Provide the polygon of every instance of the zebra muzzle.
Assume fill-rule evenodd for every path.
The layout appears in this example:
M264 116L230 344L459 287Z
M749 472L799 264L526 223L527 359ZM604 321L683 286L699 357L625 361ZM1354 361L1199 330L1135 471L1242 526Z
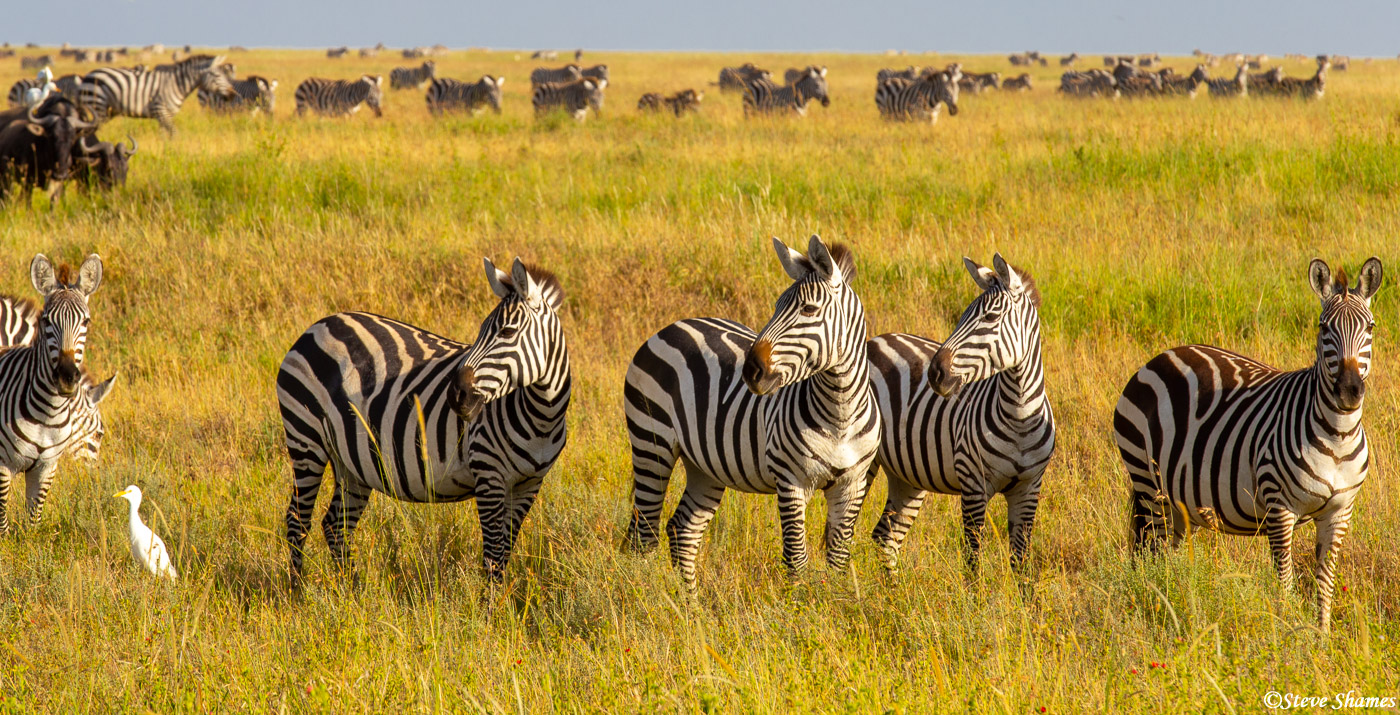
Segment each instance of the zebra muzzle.
M940 349L934 356L929 366L927 377L930 385L934 392L941 397L948 398L955 397L964 385L963 379L955 374L952 369L952 360L951 353L945 349Z
M469 366L464 366L457 372L452 389L452 394L448 396L450 404L455 413L463 420L469 422L475 419L481 412L486 402L485 397L477 388L474 369Z
M747 387L756 395L766 395L775 389L780 378L772 369L771 360L772 344L766 340L760 340L755 343L746 354L742 368L742 377Z
M1341 372L1336 383L1337 398L1338 406L1344 410L1350 411L1360 408L1365 394L1365 383L1362 377L1356 360L1352 358L1343 362Z
M60 395L67 397L71 397L76 394L77 390L81 383L82 374L80 369L77 365L71 352L60 354L55 373L55 386Z

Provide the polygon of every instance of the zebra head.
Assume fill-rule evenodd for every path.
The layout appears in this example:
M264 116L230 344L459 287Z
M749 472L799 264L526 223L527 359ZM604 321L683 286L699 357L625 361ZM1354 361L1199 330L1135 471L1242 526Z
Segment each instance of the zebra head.
M1316 362L1324 395L1340 412L1351 412L1361 407L1371 360L1374 319L1370 309L1370 299L1378 290L1382 281L1382 265L1378 258L1372 257L1363 264L1356 287L1349 289L1345 270L1339 268L1334 276L1324 261L1314 258L1309 265L1309 282L1321 300L1321 311L1316 349Z
M1030 274L1008 264L998 252L993 258L993 268L984 267L965 257L963 263L982 292L964 311L952 333L931 359L927 376L930 386L940 397L953 397L968 383L987 379L1002 371L1019 365L1038 349L1040 294Z
M501 111L502 87L505 81L505 76L493 77L489 75L483 75L480 81L480 85L486 92L486 98L495 114L499 115Z
M856 274L853 256L845 246L834 243L830 248L816 235L812 235L806 257L774 237L773 244L785 271L795 281L778 299L774 313L745 356L742 371L744 382L754 394L764 395L822 372L865 358L864 345L866 326L862 304L850 286Z
M950 116L955 116L960 112L957 104L960 88L959 81L962 76L960 65L954 64L952 70L929 75L923 80L933 83L933 91L927 93L928 109L935 109L940 101L946 105Z
M374 112L377 118L382 117L382 110L381 106L382 98L382 75L369 75L367 74L362 76L360 82L365 83L368 91L365 102Z
M100 285L102 274L101 258L95 254L89 255L78 270L75 281L72 269L65 264L57 268L42 254L37 254L31 263L31 280L35 288L44 298L44 305L39 318L38 331L47 360L40 363L45 366L44 374L52 379L52 386L62 397L74 397L82 383L85 343L90 320L87 299Z
M454 382L453 408L464 421L472 421L488 403L522 387L533 384L548 376L563 349L562 329L557 313L565 296L554 275L537 268L528 268L519 258L515 259L509 274L499 270L489 258L484 260L487 281L501 301L482 323L477 338L465 352Z
M830 102L826 78L827 71L826 67L817 67L813 66L807 68L800 79L792 85L804 104L811 99L819 100L823 107L828 107Z
M99 458L101 445L105 432L105 427L100 411L95 409L109 393L117 378L117 374L98 384L93 383L84 371L82 397L86 402L86 409L82 411L90 416L90 433L72 448L72 454L81 459L95 461Z
M595 114L601 112L604 102L604 94L603 90L608 86L608 79L585 78L581 80L581 85L587 93L587 104L594 109Z
M202 90L227 98L232 98L238 95L231 81L231 71L234 65L222 63L223 56L213 58L208 66L201 71L197 78L197 89Z

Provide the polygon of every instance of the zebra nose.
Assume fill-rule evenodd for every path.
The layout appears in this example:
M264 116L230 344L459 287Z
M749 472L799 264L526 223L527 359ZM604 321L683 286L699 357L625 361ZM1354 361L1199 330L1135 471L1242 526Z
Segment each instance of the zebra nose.
M459 370L454 380L449 401L452 408L462 420L469 422L475 419L480 413L485 403L484 397L477 388L474 369L470 366L463 366Z
M1338 406L1344 410L1351 411L1360 407L1365 393L1365 383L1360 374L1359 366L1355 359L1348 359L1343 363L1341 372L1336 385Z
M933 391L941 397L948 398L956 395L962 387L962 380L953 373L952 367L951 352L941 348L934 356L928 368L927 379Z
M771 358L772 344L765 340L761 340L756 342L746 354L744 360L742 368L742 377L747 387L756 395L764 395L772 391L778 379L771 368Z

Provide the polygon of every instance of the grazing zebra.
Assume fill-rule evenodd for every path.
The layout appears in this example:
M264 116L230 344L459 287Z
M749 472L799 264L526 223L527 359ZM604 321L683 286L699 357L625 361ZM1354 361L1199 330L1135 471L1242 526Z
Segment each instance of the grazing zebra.
M624 405L632 452L634 505L627 540L633 550L649 551L659 543L658 525L668 483L678 459L686 465L686 488L666 528L672 563L691 592L695 592L695 564L702 536L726 489L776 495L782 524L783 562L794 572L807 564L805 523L807 502L818 489L825 493L828 506L825 537L829 567L839 570L848 564L851 533L868 485L866 474L878 448L881 416L874 403L865 348L866 323L861 302L850 286L856 275L852 254L839 243L829 248L816 236L811 237L806 257L773 238L780 262L794 282L780 297L770 322L757 334L737 322L714 318L681 320L660 330L639 349L625 374Z
M910 66L903 70L889 69L891 68L882 69L877 72L877 85L887 80L896 78L913 80L919 78L922 72L921 68Z
M308 108L322 116L349 116L359 111L361 104L369 107L377 117L382 117L382 75L366 75L356 80L335 80L323 78L307 78L297 88L294 95L296 103L296 116L303 116Z
M1101 69L1092 69L1087 72L1070 71L1062 74L1059 92L1076 97L1089 97L1106 96L1114 98L1119 97L1118 80L1111 74Z
M655 92L649 92L642 95L639 99L637 105L638 111L643 112L659 113L661 109L663 100L663 95Z
M474 83L468 83L449 78L434 78L426 94L427 107L431 114L439 115L449 111L464 111L474 115L484 110L488 104L497 115L501 113L502 87L506 78L483 75L480 80Z
M0 296L0 349L30 344L37 334L37 325L40 311L38 306L33 300L7 296Z
M391 84L391 89L399 89L403 90L419 88L425 85L435 78L435 60L426 60L419 67L413 68L402 67L393 69L390 74Z
M995 494L1006 496L1012 566L1023 568L1038 505L1042 476L1056 446L1054 417L1044 389L1039 313L1040 294L1030 274L1010 265L997 253L990 269L964 257L965 266L982 292L966 309L949 338L942 344L911 334L886 334L867 343L874 387L884 429L877 461L870 472L883 467L889 484L887 502L873 534L890 570L896 569L899 550L928 492L961 496L966 564L976 568L987 505Z
M687 111L698 111L700 103L704 96L703 92L697 92L693 89L687 89L678 92L669 97L664 97L659 93L645 93L639 100L637 106L638 111L657 113L661 111L663 107L672 112L676 117L680 117Z
M899 78L887 80L876 87L875 102L883 118L890 120L937 122L941 105L947 105L950 116L956 116L958 112L959 79L961 75L960 67L954 64L951 73L947 71L926 75L914 80Z
M747 83L743 100L745 116L749 117L756 113L767 114L785 111L795 112L799 116L805 116L807 104L814 99L819 101L823 107L829 106L830 101L825 78L825 68L807 68L803 76L797 81L780 87L768 79L761 77Z
M1080 59L1080 56L1076 53L1071 53L1069 56L1061 57L1059 62L1061 67L1070 67L1077 63Z
M561 84L576 81L584 77L577 64L569 64L559 68L536 68L531 72L530 79L532 85L549 84Z
M1325 89L1326 75L1330 65L1330 60L1325 57L1320 57L1316 74L1310 79L1302 79L1285 77L1279 80L1278 87L1278 93L1283 96L1300 97L1307 99L1319 99L1323 96Z
M958 82L960 89L971 92L974 96L989 88L994 89L998 88L1001 80L1000 73L996 72L984 73L978 73L964 72Z
M603 81L610 81L610 76L608 66L604 64L600 64L588 68L582 69L580 73L582 77Z
M1288 373L1212 346L1194 345L1171 349L1150 360L1126 385L1114 413L1114 435L1132 484L1131 536L1138 548L1160 545L1169 526L1176 544L1192 525L1238 535L1268 534L1275 568L1285 588L1293 588L1292 534L1299 523L1317 521L1316 574L1320 625L1326 630L1330 621L1334 566L1360 486L1367 476L1370 455L1361 415L1371 360L1374 322L1369 301L1381 285L1382 265L1376 257L1363 264L1357 285L1349 288L1344 269L1333 276L1325 262L1314 258L1308 268L1309 282L1322 301L1314 365Z
M88 256L76 274L67 264L56 268L40 253L31 261L31 282L45 300L37 321L36 342L0 351L0 404L5 405L5 416L0 421L0 535L9 532L8 503L13 480L23 473L26 484L26 504L30 525L37 525L60 458L68 454L95 459L104 429L97 407L113 385L116 376L95 385L88 376L83 362L89 321L87 300L100 284L102 272L101 260L96 254Z
M562 109L578 121L584 121L588 109L592 107L596 116L602 110L607 80L583 79L560 84L548 83L538 85L534 88L532 103L537 118L554 109Z
M1247 68L1242 63L1238 68L1237 72L1233 79L1219 78L1207 78L1207 84L1210 95L1214 97L1240 97L1247 96L1249 88Z
M823 77L827 75L827 70L826 66L817 66L813 65L801 69L795 68L790 68L784 71L784 83L789 85L800 81L814 70Z
M254 75L242 80L230 80L235 93L231 99L202 89L197 92L197 98L202 108L218 113L227 114L242 112L273 114L275 103L275 91L278 84L278 80L270 80L260 76Z
M337 48L331 48L326 51L327 58L336 59L342 58L348 55L349 51L349 47L342 46Z
M1276 95L1280 93L1280 83L1284 77L1282 68L1277 66L1265 72L1257 74L1248 74L1247 81L1250 94L1255 96Z
M746 63L738 67L728 67L722 68L719 74L719 80L717 84L721 93L737 92L741 93L745 91L746 86L750 82L762 79L771 81L771 75L769 71L757 67L752 63Z
M1191 74L1184 77L1171 73L1162 75L1162 93L1174 95L1184 95L1191 99L1195 98L1199 86L1209 80L1204 65L1198 65ZM1165 74L1169 70L1163 70Z
M1008 78L1002 82L1000 88L1005 91L1030 91L1032 88L1031 76L1027 73L1023 73L1016 77Z
M1120 63L1114 70L1113 75L1116 81L1116 86L1121 96L1135 97L1161 93L1163 85L1162 75L1144 72L1128 63Z
M484 570L490 579L501 580L520 528L544 479L564 449L571 380L569 356L558 312L565 296L555 276L516 260L509 275L485 260L486 279L500 301L484 320L472 345L456 342L400 322L368 313L341 313L319 320L296 341L282 362L277 379L277 392L293 474L292 497L286 515L292 577L299 580L315 501L328 465L333 467L334 493L322 525L334 562L344 567L350 555L350 538L374 490L411 503L459 502L475 498L482 530Z
M223 69L223 58L197 54L173 65L159 65L154 70L105 68L95 70L84 77L80 90L81 103L94 112L101 121L117 115L141 118L155 118L169 135L174 133L173 118L190 94L199 88L231 99L236 93Z

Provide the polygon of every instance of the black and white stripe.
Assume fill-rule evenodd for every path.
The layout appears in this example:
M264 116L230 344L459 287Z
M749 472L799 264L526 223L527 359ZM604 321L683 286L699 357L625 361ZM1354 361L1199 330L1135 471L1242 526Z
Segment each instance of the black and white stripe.
M1114 436L1132 484L1131 536L1138 547L1159 545L1170 529L1175 544L1194 526L1239 535L1268 534L1275 568L1285 588L1293 588L1292 536L1298 523L1317 522L1316 567L1319 619L1324 630L1330 621L1334 566L1359 490L1367 475L1370 457L1361 413L1371 361L1374 323L1369 301L1382 284L1381 261L1371 257L1363 266L1356 287L1349 287L1343 270L1334 279L1326 263L1314 258L1309 267L1309 282L1321 301L1314 364L1289 373L1219 348L1197 344L1168 350L1151 360L1126 384L1114 414Z
M672 561L689 589L694 592L696 558L704 532L726 489L776 495L782 524L783 562L794 571L806 565L805 519L808 501L819 490L827 499L826 544L828 565L837 570L847 565L852 530L868 486L866 475L879 444L880 417L870 384L865 348L866 324L862 304L850 285L856 275L852 256L842 245L828 247L813 235L806 257L773 238L780 262L794 282L779 298L773 316L759 334L734 321L712 318L682 320L665 327L642 345L629 365L624 384L624 407L632 451L634 504L628 536L630 547L646 552L659 543L658 527L667 486L678 460L685 461L686 489L666 528Z
M30 525L38 523L60 459L67 455L96 458L103 428L97 406L110 389L116 377L95 385L85 372L84 357L89 318L87 299L99 286L102 273L100 257L89 255L75 275L67 265L56 269L41 253L31 262L31 281L45 301L37 323L38 335L34 343L0 351L0 535L9 531L8 504L13 481L22 474L26 483L26 505Z
M577 64L569 64L559 68L536 68L531 72L530 79L532 85L551 84L562 84L577 81L583 77L581 70Z
M31 344L37 334L37 327L40 310L37 304L29 299L6 296L0 296L0 349Z
M805 116L807 103L817 99L824 107L830 104L825 77L825 68L809 67L796 82L781 87L765 76L746 82L743 100L745 116L791 111L800 116Z
M427 60L418 67L404 67L394 68L390 73L391 89L403 90L417 88L426 84L435 78L436 67L434 60Z
M377 117L382 117L382 75L366 75L356 80L336 80L324 78L309 78L300 83L294 94L297 116L303 116L308 109L322 116L347 116L358 112L362 104L369 107Z
M561 109L577 120L583 121L590 106L596 115L601 112L604 101L604 91L608 81L588 78L560 84L548 83L536 85L533 91L532 102L537 118L555 109Z
M1233 78L1209 78L1206 81L1211 97L1240 97L1247 96L1249 89L1248 73L1245 65L1241 64Z
M224 58L198 54L175 64L158 66L153 70L102 68L85 75L80 91L81 101L103 121L110 117L121 116L156 119L169 134L174 132L173 118L180 110L185 100L198 88L228 97L233 96L234 90L222 66Z
M721 93L736 92L743 93L748 82L760 79L771 81L771 74L768 70L760 69L752 63L746 63L738 67L725 67L720 70L718 85Z
M1029 274L1009 265L997 253L991 270L965 258L965 265L982 292L965 310L950 337L943 344L908 334L884 334L867 343L874 387L884 427L878 459L889 483L887 502L872 536L886 555L888 568L895 570L900 548L928 492L960 496L966 563L976 568L988 502L999 493L1007 499L1011 562L1019 570L1024 564L1039 500L1042 476L1055 448L1055 420L1045 393L1039 314L1040 294Z
M958 112L959 81L961 74L959 66L955 64L948 71L926 74L916 79L892 78L878 84L875 96L875 102L883 118L892 120L936 122L942 105L947 105L950 116L956 116Z
M244 79L235 79L230 82L235 92L234 96L227 97L202 89L197 92L197 98L202 108L218 113L227 114L246 112L251 113L263 112L269 116L273 114L275 105L275 91L279 81L255 75Z
M293 473L293 491L286 518L293 577L299 578L314 505L327 465L333 466L334 493L322 525L334 561L343 566L350 554L349 540L374 490L413 503L458 502L476 498L483 536L483 563L489 577L501 578L521 526L544 479L564 448L571 381L569 357L558 313L564 297L556 278L546 272L527 267L517 258L509 275L485 261L487 281L501 301L483 320L476 340L469 346L391 319L365 313L341 313L321 320L300 336L283 361L277 377L277 391Z
M497 115L501 113L502 87L506 78L484 75L476 83L468 83L449 78L437 78L432 81L426 93L426 102L429 112L436 115L451 111L463 111L473 114L477 114L489 106Z

